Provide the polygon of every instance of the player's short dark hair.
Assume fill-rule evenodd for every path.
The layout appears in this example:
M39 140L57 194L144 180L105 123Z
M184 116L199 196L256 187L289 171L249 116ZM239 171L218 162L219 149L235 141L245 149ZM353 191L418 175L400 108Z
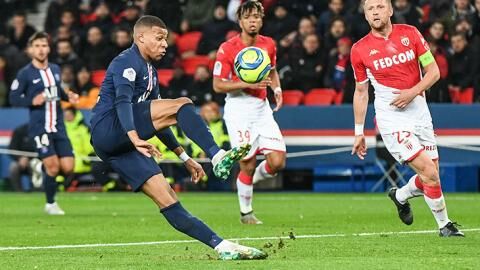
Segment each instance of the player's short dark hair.
M240 19L243 14L249 14L255 10L263 17L264 15L264 10L263 6L259 1L255 0L248 0L239 6L236 13L237 19Z
M164 22L159 18L155 16L149 15L144 15L137 20L134 26L134 29L138 27L151 27L149 28L156 26L165 29L167 28Z
M28 41L28 46L31 46L35 40L42 39L47 39L48 42L49 36L46 32L40 31L39 32L35 32L32 36L31 35Z

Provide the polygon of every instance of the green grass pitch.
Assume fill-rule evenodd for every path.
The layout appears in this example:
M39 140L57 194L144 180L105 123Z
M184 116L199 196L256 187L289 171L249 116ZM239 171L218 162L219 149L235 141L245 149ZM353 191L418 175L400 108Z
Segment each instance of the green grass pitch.
M451 269L480 269L480 194L446 194L449 216L461 224L467 237L445 239L438 237L434 220L422 197L412 200L414 215L414 225L404 226L398 218L394 207L385 194L325 194L303 193L257 193L254 197L254 205L257 216L266 224L257 226L239 224L237 199L235 193L180 193L180 198L186 208L204 221L220 235L226 238L263 238L250 240L241 239L240 243L261 248L269 253L268 259L263 261L218 261L214 252L199 242L182 242L166 243L161 241L190 239L170 227L151 201L142 194L118 193L60 193L58 199L67 216L46 216L43 212L44 197L42 193L26 194L0 193L0 269L217 269ZM62 245L107 244L113 243L140 243L132 246L105 246L25 250L6 250L5 247L44 247ZM152 241L161 243L145 244Z

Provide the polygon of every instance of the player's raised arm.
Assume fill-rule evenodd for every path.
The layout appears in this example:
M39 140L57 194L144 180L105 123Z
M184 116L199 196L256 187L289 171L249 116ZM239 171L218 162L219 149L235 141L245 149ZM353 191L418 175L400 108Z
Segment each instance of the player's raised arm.
M44 100L45 100L43 96L36 98L35 103L33 97L29 96L27 92L26 93L28 79L24 77L24 72L20 71L17 75L16 79L12 82L10 91L9 98L10 103L14 106L28 107L34 105L39 105L43 104Z

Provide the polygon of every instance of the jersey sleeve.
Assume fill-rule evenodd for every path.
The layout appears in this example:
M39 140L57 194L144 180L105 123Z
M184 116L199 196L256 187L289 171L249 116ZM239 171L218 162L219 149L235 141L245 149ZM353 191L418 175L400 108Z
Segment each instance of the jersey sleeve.
M17 75L15 79L12 83L10 89L9 99L10 103L14 106L28 107L32 105L33 97L31 97L27 91L28 85L28 79L24 70L20 70Z
M359 52L357 47L353 46L351 50L350 59L351 63L354 73L355 81L358 83L362 84L368 81L368 78L366 72L366 68L361 58L360 52Z
M112 63L113 67L112 72L113 82L115 90L115 108L121 125L126 133L131 130L135 130L135 127L133 117L132 100L136 77L137 75L136 68L125 59L120 59L114 63Z
M429 46L427 42L419 31L415 28L413 28L413 41L416 53L420 63L421 63L422 67L424 67L430 64L435 61L434 57L430 50Z
M216 77L223 79L230 79L230 77L232 73L233 59L227 45L226 44L222 44L217 52L216 59L214 66L213 72L213 76Z
M272 43L271 47L271 50L269 52L269 56L271 61L271 65L272 69L276 67L277 57L277 50L275 42L274 42L272 38L271 43Z

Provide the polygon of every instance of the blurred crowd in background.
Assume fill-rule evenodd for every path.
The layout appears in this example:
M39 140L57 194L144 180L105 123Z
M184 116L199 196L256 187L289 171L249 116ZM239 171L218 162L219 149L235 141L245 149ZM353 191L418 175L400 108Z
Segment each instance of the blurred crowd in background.
M50 36L50 61L61 66L62 87L80 94L80 103L65 110L68 136L72 140L76 157L75 178L65 180L67 188L75 188L75 181L85 179L100 183L103 189L113 188L112 180L118 180L118 176L103 173L110 170L102 163L91 162L84 157L95 156L91 147L89 130L79 109L88 110L95 105L106 68L113 58L132 44L132 28L137 19L144 14L155 15L163 19L169 28L168 47L166 56L155 65L158 71L162 98L190 97L201 110L201 115L208 123L219 145L228 149L228 137L220 114L225 95L213 92L211 71L219 44L240 33L234 13L243 0L145 0L133 1L111 0L0 0L0 107L9 107L8 96L10 85L19 69L29 62L27 40L36 30L45 30ZM265 9L264 25L261 33L273 38L277 44L277 65L287 105L312 104L301 98L315 92L324 95L329 92L332 97L323 101L323 105L351 103L355 85L349 57L352 44L368 33L370 29L364 18L361 0L264 0L263 4ZM480 101L480 0L393 0L394 14L392 18L394 23L404 23L416 26L427 40L441 72L441 78L427 94L429 102L456 103L468 104ZM29 190L22 180L22 175L33 175L34 184L38 161L13 155L10 177L12 190ZM13 135L10 148L19 150L30 151L25 127L19 127ZM203 157L202 152L185 137L181 131L173 128L177 138L193 157ZM172 166L164 168L172 181L189 177L183 171ZM158 145L166 159L177 158L158 141ZM42 23L30 24L29 16L44 14ZM296 102L290 102L288 93L296 93Z
M211 80L211 69L217 48L222 42L238 33L239 29L236 23L235 12L242 0L149 0L132 1L110 0L55 0L48 2L43 25L30 25L27 17L37 12L44 0L0 0L0 106L8 106L8 88L18 70L29 61L26 51L28 37L37 30L46 30L51 36L51 62L61 65L63 86L80 94L83 101L76 107L87 110L94 105L104 71L113 58L132 43L132 28L136 20L143 14L155 15L163 19L169 28L169 34L167 55L160 62L155 63L160 75L162 97L169 98L188 96L199 106L208 101L214 101L223 106L224 96L213 92ZM284 90L299 90L306 94L312 89L329 88L342 93L342 97L334 103L351 103L354 89L353 73L349 61L349 55L352 44L369 32L369 27L364 18L361 0L264 0L265 14L262 33L275 39L278 49L277 66ZM429 102L473 103L479 101L480 25L480 0L393 0L394 12L392 19L394 23L404 23L416 26L428 41L441 71L441 79L429 93Z

